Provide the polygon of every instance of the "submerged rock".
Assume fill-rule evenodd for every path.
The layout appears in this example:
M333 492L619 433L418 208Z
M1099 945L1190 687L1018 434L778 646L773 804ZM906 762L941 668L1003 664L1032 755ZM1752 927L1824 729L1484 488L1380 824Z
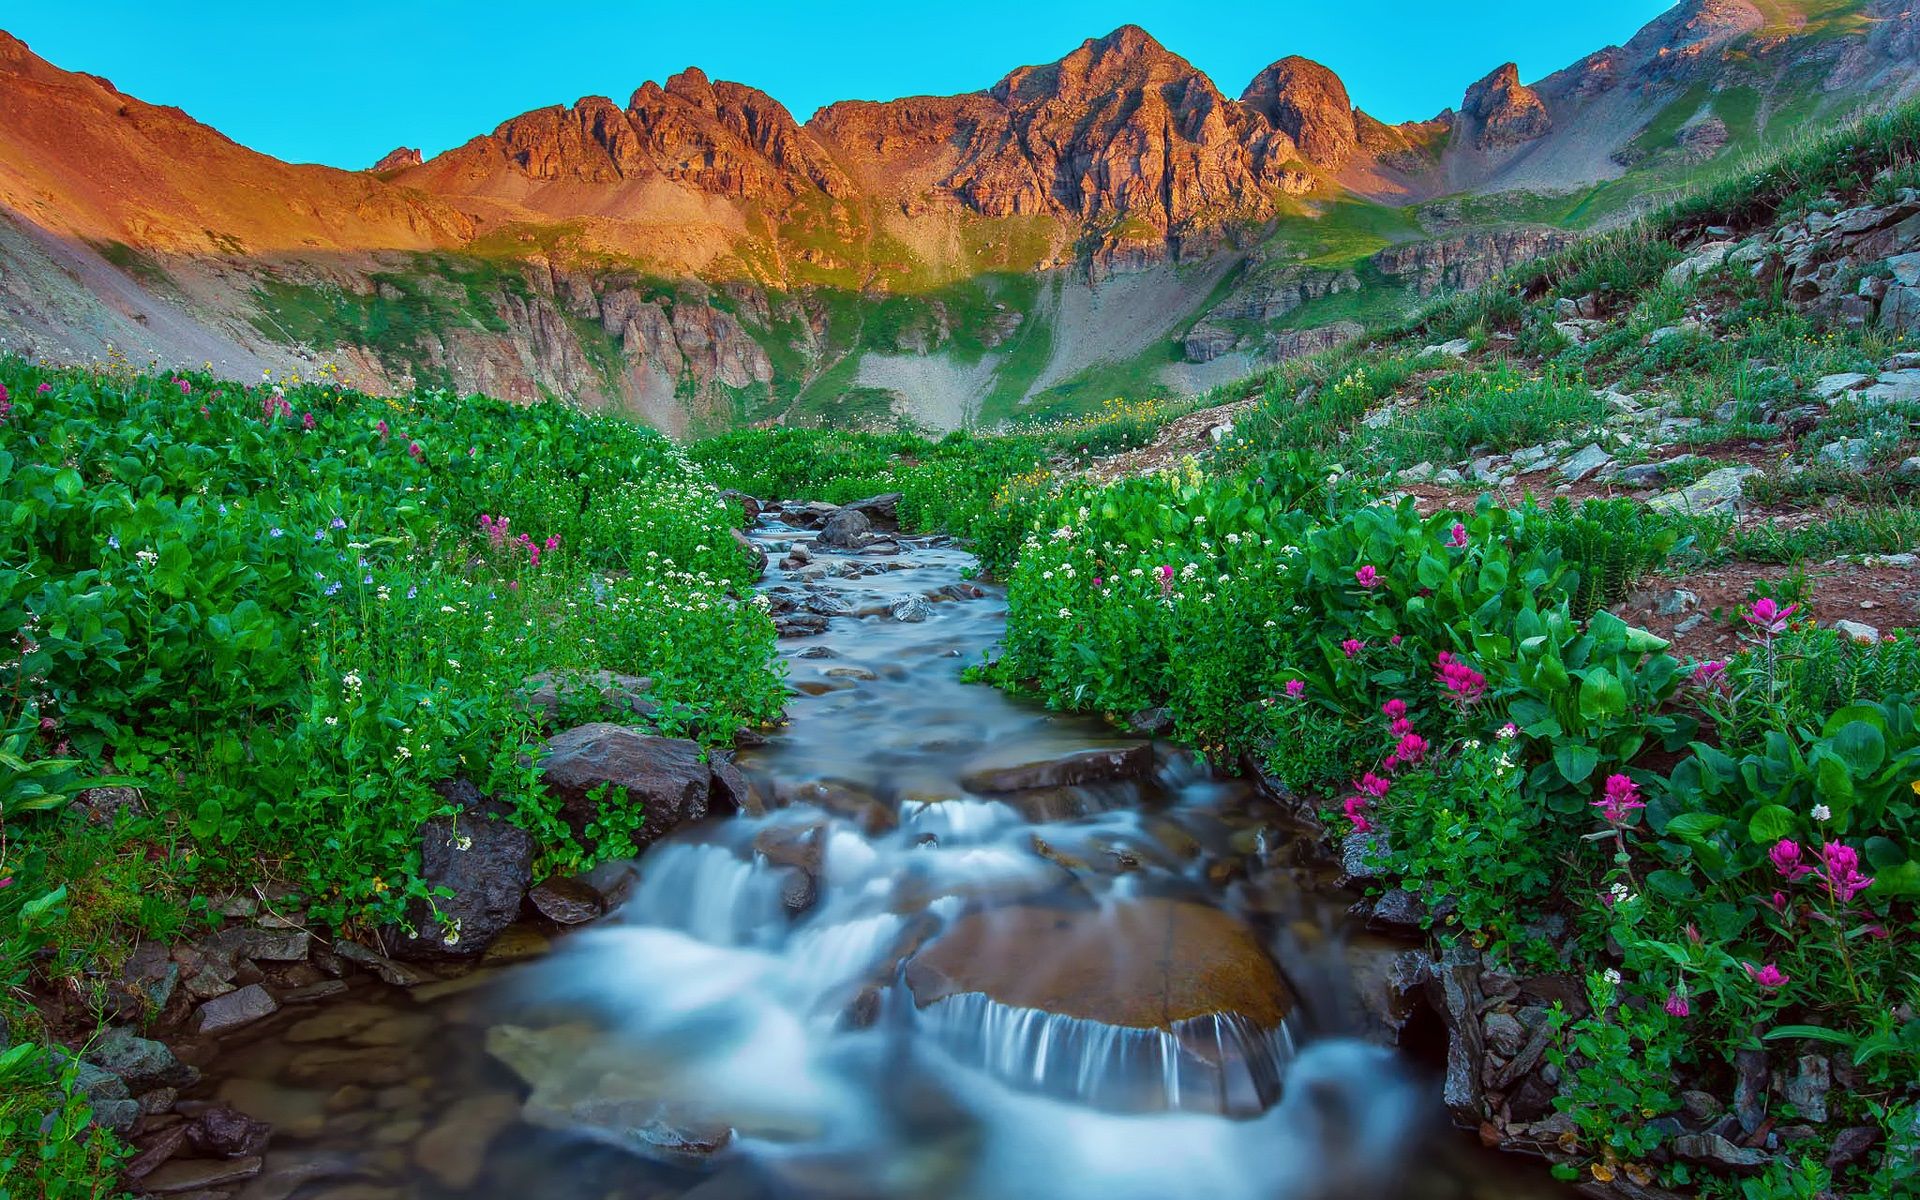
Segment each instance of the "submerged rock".
M961 777L961 785L970 791L992 794L1113 782L1139 778L1151 770L1153 759L1151 746L1145 742L1121 746L1101 747L1023 758L1015 754L1003 754L970 765Z

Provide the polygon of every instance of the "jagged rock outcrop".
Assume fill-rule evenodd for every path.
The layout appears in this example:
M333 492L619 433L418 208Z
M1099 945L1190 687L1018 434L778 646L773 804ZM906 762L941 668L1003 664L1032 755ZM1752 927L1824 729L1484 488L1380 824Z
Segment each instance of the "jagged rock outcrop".
M1375 254L1370 261L1390 282L1411 287L1424 297L1439 291L1476 288L1522 262L1563 249L1577 240L1577 235L1560 229L1524 228L1470 234L1460 237L1390 247Z
M1240 103L1259 113L1294 142L1308 162L1334 170L1346 164L1357 148L1356 114L1348 93L1338 76L1322 65L1296 55L1278 61L1257 74L1240 97Z
M418 148L398 147L386 154L369 169L375 172L393 171L421 165L425 159Z
M1212 312L1214 317L1228 319L1276 320L1316 299L1361 289L1363 283L1352 269L1330 270L1287 265L1275 270L1263 270L1252 273Z
M1474 144L1483 151L1503 150L1543 137L1552 130L1552 120L1540 95L1520 82L1516 63L1507 63L1469 88L1462 105L1462 113L1474 121Z

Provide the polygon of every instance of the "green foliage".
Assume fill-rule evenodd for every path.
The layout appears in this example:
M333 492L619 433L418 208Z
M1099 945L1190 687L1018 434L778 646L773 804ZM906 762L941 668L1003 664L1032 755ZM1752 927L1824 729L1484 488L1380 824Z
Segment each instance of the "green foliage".
M0 1196L39 1200L88 1200L117 1193L110 1182L129 1153L115 1137L90 1125L91 1107L76 1086L78 1060L57 1058L37 1042L0 1047Z
M1546 519L1533 525L1543 545L1557 552L1565 564L1579 576L1571 610L1581 620L1621 600L1640 579L1662 566L1679 545L1680 534L1673 522L1630 499L1587 500L1576 510L1565 497L1556 499L1546 513Z
M1584 1144L1610 1160L1643 1161L1661 1144L1662 1135L1648 1127L1651 1120L1680 1108L1672 1084L1672 1068L1685 1057L1681 1030L1657 1008L1639 1009L1620 1002L1617 985L1610 977L1594 976L1587 981L1590 1015L1576 1019L1557 1004L1550 1019L1559 1041L1546 1052L1567 1083L1554 1103L1572 1118Z

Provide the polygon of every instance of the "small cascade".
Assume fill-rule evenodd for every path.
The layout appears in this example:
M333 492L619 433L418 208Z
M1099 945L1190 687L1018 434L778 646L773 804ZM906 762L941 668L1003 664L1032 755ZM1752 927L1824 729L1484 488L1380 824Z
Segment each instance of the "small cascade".
M630 901L618 916L622 922L678 930L713 945L750 945L766 943L783 925L779 877L721 845L706 843L669 843L659 846L646 860L646 867Z
M1295 1051L1286 1025L1265 1031L1236 1014L1215 1014L1181 1021L1166 1029L1132 1028L997 1002L979 992L941 998L920 1011L920 1026L959 1062L980 1068L1011 1085L1113 1111L1126 1112L1177 1110L1243 1116L1263 1111L1279 1098L1281 1078Z

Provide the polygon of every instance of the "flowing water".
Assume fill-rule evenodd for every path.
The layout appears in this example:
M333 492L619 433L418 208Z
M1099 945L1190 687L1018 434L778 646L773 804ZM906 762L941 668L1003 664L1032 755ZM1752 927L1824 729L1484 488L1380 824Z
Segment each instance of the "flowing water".
M364 990L324 1008L290 1009L223 1048L203 1088L277 1125L263 1173L239 1192L246 1200L576 1196L1106 1200L1523 1197L1556 1193L1467 1148L1443 1123L1435 1078L1356 1036L1372 1019L1350 986L1355 963L1378 962L1378 948L1344 934L1343 902L1317 893L1305 842L1242 782L1214 778L1169 746L1147 749L1092 722L1039 711L960 677L1004 629L1004 596L965 582L968 556L939 542L904 539L901 555L824 555L796 571L769 570L769 586L835 616L824 633L783 641L795 690L784 728L740 757L768 809L679 829L627 871L624 901L605 919L546 946L537 933L509 937L481 970L422 988ZM806 533L769 521L755 535L777 557ZM927 601L922 620L894 619L899 601Z

